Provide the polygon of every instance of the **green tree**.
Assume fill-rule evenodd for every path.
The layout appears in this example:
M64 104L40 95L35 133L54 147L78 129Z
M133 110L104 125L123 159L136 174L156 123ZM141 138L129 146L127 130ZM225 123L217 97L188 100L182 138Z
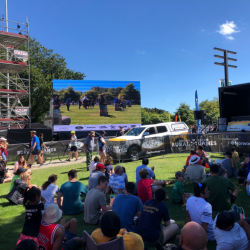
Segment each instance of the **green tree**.
M52 97L52 83L53 79L64 79L81 80L85 77L84 73L74 71L67 68L67 64L64 58L58 54L53 52L54 51L43 46L35 39L30 39L30 56L30 78L31 106L32 122L41 122L44 115L49 113L49 103ZM28 77L28 73L29 72L25 71L19 75L27 80ZM27 45L21 45L20 50L28 51ZM28 98L26 98L23 103L24 105L28 105Z
M90 90L85 92L81 95L81 99L82 98L85 96L90 99L92 99L97 100L99 96L99 95L98 91L94 90Z
M125 88L122 89L121 94L121 99L126 100L133 100L140 101L140 92L136 89L135 88L134 84L132 83L128 83L130 84L127 84Z
M169 114L168 112L164 110L160 110L155 108L154 109L146 108L142 108L141 110L141 114L142 124L145 125L155 124L164 122L168 122L172 120L169 119Z
M192 110L191 111L190 106L185 103L180 103L180 105L177 110L176 109L175 115L177 115L181 117L181 121L185 122L188 126L195 124L197 122L194 119L194 114ZM178 119L179 121L179 118Z
M213 100L209 101L209 100L202 101L199 105L200 110L206 110L206 114L207 118L208 119L202 120L202 124L206 125L210 125L216 121L220 115L219 104L219 99L215 97L214 96Z

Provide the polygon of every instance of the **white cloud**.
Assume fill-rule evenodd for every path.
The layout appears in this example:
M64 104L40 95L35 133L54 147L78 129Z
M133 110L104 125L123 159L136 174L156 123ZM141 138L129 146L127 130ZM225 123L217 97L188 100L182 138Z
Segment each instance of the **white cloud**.
M225 24L224 22L221 26L220 24L220 30L218 31L217 32L224 36L226 39L230 40L234 40L234 37L230 36L234 33L240 32L240 29L239 31L234 21L228 22L227 20Z
M166 99L167 101L171 101L173 99Z
M205 32L206 30L205 29L201 29L201 32Z
M142 55L146 54L146 51L137 51L137 53Z

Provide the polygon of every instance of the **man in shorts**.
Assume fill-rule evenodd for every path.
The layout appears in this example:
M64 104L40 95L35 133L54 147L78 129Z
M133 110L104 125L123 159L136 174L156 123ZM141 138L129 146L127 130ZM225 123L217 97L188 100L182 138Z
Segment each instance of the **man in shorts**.
M104 136L106 133L105 131L101 131L101 133L98 139L99 151L101 156L101 160L102 164L104 164L106 157L106 150L105 146L106 142L105 141Z
M75 131L71 131L71 145L69 155L69 159L66 161L71 161L71 159L73 152L75 153L76 161L78 160L77 144L77 138L75 134Z
M43 164L40 156L41 152L40 142L38 137L36 135L36 131L32 131L30 132L31 134L32 140L31 145L31 149L30 147L31 154L28 160L27 165L29 167L31 167L34 161L35 156L37 156L38 160L40 164L39 167L43 166ZM30 164L29 162L30 160Z

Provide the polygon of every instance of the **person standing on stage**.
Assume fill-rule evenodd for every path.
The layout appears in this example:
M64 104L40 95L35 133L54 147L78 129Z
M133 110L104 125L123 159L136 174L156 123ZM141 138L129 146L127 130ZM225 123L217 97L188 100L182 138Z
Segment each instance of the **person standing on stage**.
M87 172L89 169L89 167L92 160L92 153L94 149L94 140L95 132L93 131L91 131L89 135L86 138L84 142L84 146L86 153L86 160Z
M106 142L105 141L104 136L106 133L105 131L101 131L101 133L98 139L99 151L100 151L101 159L102 164L104 164L106 157L106 150L105 146Z
M56 95L54 100L53 98L53 109L59 109L60 107L60 100L59 100L57 95Z
M71 111L69 110L71 98L68 98L66 101L67 111Z

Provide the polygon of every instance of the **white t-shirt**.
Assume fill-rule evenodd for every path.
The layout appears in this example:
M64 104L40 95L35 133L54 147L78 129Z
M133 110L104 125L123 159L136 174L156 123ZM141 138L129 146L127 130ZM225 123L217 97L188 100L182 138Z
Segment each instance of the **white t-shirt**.
M54 204L54 200L56 192L60 191L59 190L59 187L57 185L51 184L47 187L47 189L45 190L41 189L41 195L45 198L46 202L44 206L46 208L48 205L53 204Z
M96 167L97 163L93 161L90 163L89 170L91 175L92 171L96 169Z
M217 243L217 247L216 250L248 250L249 242L249 241L246 234L244 230L237 222L235 223L233 228L229 231L225 231L220 229L216 227L217 215L214 221L214 228L213 226L215 238Z
M190 215L191 221L194 221L201 225L203 223L201 222L208 223L208 228L207 237L209 241L214 241L215 239L213 229L212 209L212 207L210 203L206 202L203 198L192 196L187 201L186 205L186 209L189 213Z

